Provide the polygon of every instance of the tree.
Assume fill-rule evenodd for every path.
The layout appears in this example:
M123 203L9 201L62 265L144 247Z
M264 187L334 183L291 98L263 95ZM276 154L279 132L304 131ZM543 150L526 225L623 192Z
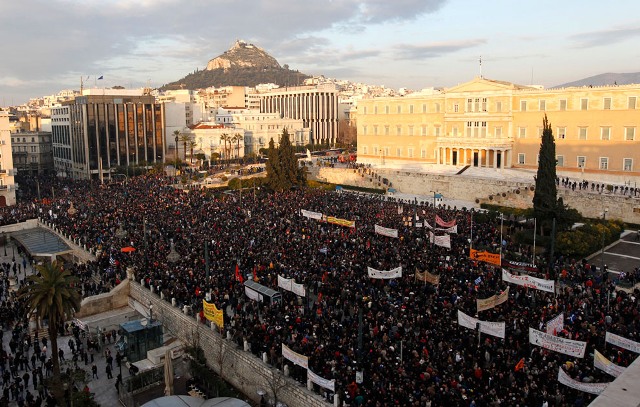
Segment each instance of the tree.
M224 159L228 160L230 158L227 152L227 142L231 143L231 138L229 134L225 133L224 133L220 136L220 140L224 142L224 146L223 151Z
M27 277L28 283L19 290L19 297L26 301L27 314L32 314L40 320L47 319L53 366L53 378L54 384L52 388L57 399L61 403L63 395L62 387L59 383L61 379L57 339L59 325L81 309L81 295L77 288L79 280L68 271L64 269L61 263L52 262L37 267L38 274Z
M178 157L178 142L180 138L180 134L181 134L179 130L175 130L173 133L175 140L175 158L177 163Z
M541 235L543 230L549 227L558 210L556 178L556 167L555 142L551 126L545 113L543 120L543 131L540 144L538 168L535 183L535 191L533 199L534 216L538 219L538 223L541 229Z
M268 154L268 161L266 165L268 184L271 189L275 191L282 191L290 189L295 185L303 185L306 181L306 175L303 168L300 168L292 145L289 136L288 132L285 128L281 135L279 146L275 150L273 139L270 140Z
M190 161L193 165L194 152L194 149L197 144L195 141L191 140L188 143L190 150Z
M275 191L280 190L280 172L279 157L278 152L275 147L275 143L272 137L269 142L269 146L267 152L267 161L265 165L266 170L267 174L267 181L269 188Z
M231 139L237 143L236 152L236 158L239 158L240 142L243 138L243 136L239 133L235 133Z
M189 134L185 133L181 133L180 136L180 142L184 143L183 144L184 156L184 161L186 162L187 143L191 142L191 137Z

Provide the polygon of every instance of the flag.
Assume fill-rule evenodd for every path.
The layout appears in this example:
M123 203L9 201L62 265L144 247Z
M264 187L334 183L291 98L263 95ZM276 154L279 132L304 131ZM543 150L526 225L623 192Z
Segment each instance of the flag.
M236 263L235 275L235 279L241 283L245 282L244 281L244 279L240 272L238 263L237 265Z
M115 266L116 265L116 261L114 257L112 256L114 255L110 255L110 257L109 262L111 266Z
M319 251L319 252L325 254L325 256L328 252L328 248L326 247L322 247L324 248L320 248Z
M102 80L103 78L103 76L102 75L98 77L97 80Z
M524 357L522 358L521 358L519 362L515 365L514 371L516 371L516 372L520 370L524 367L525 363L525 361Z
M482 281L481 277L477 277L479 278L476 278L474 282L475 282L476 285L480 284L481 280Z
M256 281L257 283L258 279L257 274L257 270L255 266L254 265L253 272L253 281Z

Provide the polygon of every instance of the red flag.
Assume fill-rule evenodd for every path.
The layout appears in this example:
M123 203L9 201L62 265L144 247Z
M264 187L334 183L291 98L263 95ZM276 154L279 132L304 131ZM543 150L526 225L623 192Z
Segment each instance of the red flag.
M322 298L322 292L319 292L317 297L317 301L318 303L321 302Z
M520 370L524 367L525 363L525 359L523 357L515 366L514 370L516 371L516 372Z
M254 265L253 274L253 280L257 282L258 280L257 274L257 270L255 266Z
M235 275L235 279L241 283L245 282L244 281L244 279L240 272L238 263L237 265L236 263Z

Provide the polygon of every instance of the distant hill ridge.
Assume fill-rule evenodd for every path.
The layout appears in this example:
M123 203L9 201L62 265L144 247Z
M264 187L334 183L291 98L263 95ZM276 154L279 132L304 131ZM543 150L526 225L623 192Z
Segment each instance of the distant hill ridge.
M298 85L311 76L289 69L288 65L281 66L275 58L259 47L241 40L237 40L232 47L220 55L208 61L206 70L197 70L177 81L164 85L161 89L167 90L172 89L198 89L211 87L234 86L246 86L253 87L262 83L274 83L281 86L294 86Z
M636 72L634 73L605 73L593 76L553 87L553 88L570 87L597 86L617 85L636 84L640 83L640 72Z

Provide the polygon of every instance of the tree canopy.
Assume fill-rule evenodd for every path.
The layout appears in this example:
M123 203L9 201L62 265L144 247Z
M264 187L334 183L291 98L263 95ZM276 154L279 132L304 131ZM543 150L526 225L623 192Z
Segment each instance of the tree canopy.
M273 139L270 140L267 155L268 159L266 165L268 185L272 191L281 191L288 190L297 185L303 185L306 181L306 175L303 168L299 167L295 152L289 137L288 131L284 129L281 135L279 144L276 150Z
M540 147L539 154L538 168L536 176L535 189L533 200L534 215L540 222L541 227L545 227L549 225L552 219L556 217L558 210L556 175L555 141L551 127L546 115L543 117L543 130Z

